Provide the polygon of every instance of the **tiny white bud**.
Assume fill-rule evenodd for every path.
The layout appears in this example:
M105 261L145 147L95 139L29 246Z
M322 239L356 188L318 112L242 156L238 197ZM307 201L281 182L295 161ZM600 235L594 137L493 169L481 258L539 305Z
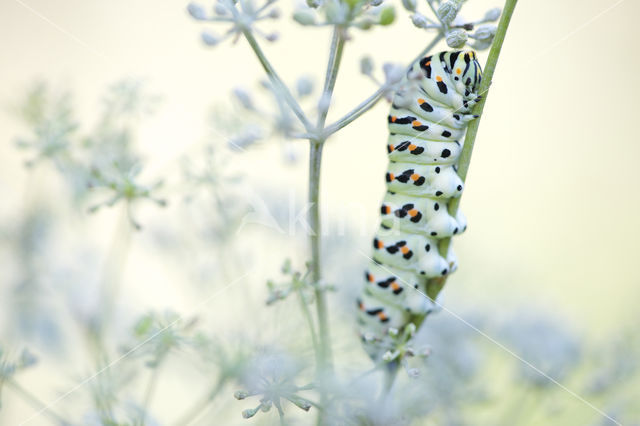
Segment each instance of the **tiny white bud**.
M417 12L411 16L411 18L413 25L419 28L426 28L429 22L425 16Z
M412 337L415 335L416 329L416 325L413 323L409 323L406 327L405 334L411 337Z
M255 108L252 101L250 94L245 90L239 87L235 87L232 91L233 94L243 107L250 110L254 110Z
M501 9L499 8L493 8L486 12L485 17L484 15L484 20L489 21L494 21L498 20L501 14Z
M306 10L296 10L293 15L293 19L297 22L302 25L314 25L315 23L316 16L315 15L312 11Z
M234 397L239 400L242 400L248 397L249 396L248 392L239 390L234 393Z
M281 15L280 10L276 8L275 8L271 10L270 11L267 16L268 17L272 19L276 19L280 17Z
M383 66L383 70L385 74L385 82L390 85L397 83L402 80L405 73L404 67L389 63L385 63Z
M247 409L242 411L242 417L246 419L252 418L258 411L262 406L259 406L259 407L251 409Z
M440 20L446 24L450 24L455 18L460 9L461 4L461 0L448 0L440 5L437 10L437 14Z
M446 41L448 46L452 48L460 48L464 46L468 38L467 34L464 30L460 29L455 29L450 31L446 35Z
M399 331L397 328L391 327L388 330L388 334L392 337L396 337L398 335Z
M369 56L365 56L361 58L360 63L360 70L362 74L370 76L373 71L374 65L372 58Z
M202 41L208 46L214 46L218 44L220 40L219 37L212 33L204 31L201 35Z
M279 38L279 34L275 32L274 33L268 34L265 37L266 40L270 42L274 42L278 40Z
M187 5L187 10L191 17L197 20L205 20L207 19L207 15L203 7L196 3L192 2Z
M303 97L307 96L311 94L313 90L313 81L308 77L301 77L297 80L296 85L296 89L299 97Z
M214 11L216 15L221 16L226 16L228 13L228 11L226 7L222 4L218 2L214 7Z
M402 3L405 9L412 12L416 10L416 0L402 0Z
M495 25L483 25L478 27L472 37L480 41L491 41L496 34L497 28Z

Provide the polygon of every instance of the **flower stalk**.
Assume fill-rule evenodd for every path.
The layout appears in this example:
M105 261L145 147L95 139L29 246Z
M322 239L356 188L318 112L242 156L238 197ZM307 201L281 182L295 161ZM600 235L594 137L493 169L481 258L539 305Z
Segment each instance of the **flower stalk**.
M471 158L483 111L501 50L508 27L517 2L517 0L506 0L504 9L498 25L491 49L484 69L482 82L479 91L482 98L474 107L472 113L480 116L475 120L471 121L468 126L463 147L458 166L458 174L462 181L465 182L469 168ZM444 277L430 280L427 284L427 295L434 301L447 281ZM451 241L451 237L442 240L439 246L439 250L442 256L446 258ZM460 197L452 200L449 205L448 209L450 214L455 218L460 202Z

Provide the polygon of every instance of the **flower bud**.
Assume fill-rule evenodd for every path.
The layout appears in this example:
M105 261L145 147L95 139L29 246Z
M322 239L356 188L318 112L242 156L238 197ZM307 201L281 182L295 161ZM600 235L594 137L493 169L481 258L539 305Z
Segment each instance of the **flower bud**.
M207 19L207 15L203 7L196 3L192 2L187 5L187 10L191 17L197 20L205 20Z
M274 42L278 40L279 38L279 34L276 32L268 34L265 37L266 40L270 42Z
M297 10L293 15L293 19L297 22L302 25L314 25L315 23L315 15L313 12L306 10Z
M494 21L498 20L501 14L501 9L499 8L493 8L486 12L484 19L486 21Z
M448 0L440 5L437 10L437 14L440 20L447 25L451 23L455 18L460 9L461 4L461 0Z
M273 9L271 9L269 13L267 15L268 18L275 19L279 18L281 15L281 13L279 9L275 8Z
M243 107L250 110L254 110L255 108L252 101L250 94L245 90L239 87L235 87L232 91L234 96L240 103Z
M455 29L450 31L446 35L446 41L448 46L452 48L460 48L464 46L468 38L467 34L464 30L460 29Z
M416 0L402 0L403 7L407 10L413 12L415 12L416 8Z
M488 42L492 40L495 35L497 28L493 25L482 25L477 28L473 36L476 40Z
M369 56L365 56L361 58L360 63L360 70L362 74L370 76L371 75L373 71L374 65L372 58Z
M411 16L412 24L418 28L426 28L429 22L425 16L417 12Z
M395 10L392 6L388 6L388 7L383 8L380 14L380 22L379 20L380 25L386 26L391 24L394 22L395 18Z
M261 407L260 405L259 407L251 409L247 409L242 411L242 417L246 419L252 418L258 412Z
M313 81L308 77L301 77L297 80L296 85L296 89L299 97L303 97L307 96L311 94L313 90Z
M248 397L249 395L250 394L246 391L241 390L234 392L234 397L239 400L242 400Z
M206 32L202 32L201 37L202 41L208 46L214 46L218 44L220 40L220 38L214 34L209 32L204 31Z
M214 11L216 15L221 16L225 16L228 14L228 10L227 9L222 3L218 2L214 7Z

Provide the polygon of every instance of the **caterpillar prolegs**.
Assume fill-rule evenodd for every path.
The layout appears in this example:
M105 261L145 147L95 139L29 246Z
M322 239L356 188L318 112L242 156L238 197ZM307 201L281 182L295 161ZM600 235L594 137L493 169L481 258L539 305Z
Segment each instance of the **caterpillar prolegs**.
M365 272L365 284L363 292L357 301L362 340L369 355L376 360L383 354L390 327L400 330L433 310L434 304L426 296L426 280L451 274L457 267L455 256L451 248L444 259L438 251L438 240L462 233L466 228L466 220L460 212L453 218L448 212L449 201L462 194L463 182L457 174L457 164L467 123L477 117L469 113L479 99L476 91L481 81L481 68L474 51L449 51L422 58L411 66L402 88L395 94L388 120L390 134L387 147L389 162L386 178L387 191L381 206L381 223L373 242L373 261Z

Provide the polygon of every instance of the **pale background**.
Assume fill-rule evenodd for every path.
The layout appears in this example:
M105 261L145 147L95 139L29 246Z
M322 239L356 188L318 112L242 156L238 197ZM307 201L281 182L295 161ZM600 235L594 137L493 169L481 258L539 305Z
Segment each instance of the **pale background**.
M462 206L470 223L467 233L455 241L461 266L447 288L446 300L463 300L474 307L535 305L561 314L595 340L624 327L638 326L640 232L637 117L640 89L636 46L640 5L634 1L520 1L505 42L481 124ZM4 215L20 204L26 179L22 156L11 143L23 129L8 110L37 78L72 91L81 117L93 118L96 101L106 86L127 75L145 78L153 91L163 96L161 108L144 126L138 139L148 161L148 174L156 175L196 144L212 138L206 119L210 106L227 103L230 89L238 84L254 90L263 73L244 40L208 50L199 43L200 24L189 19L183 1L3 1L0 5L0 163L0 210ZM369 232L373 231L383 188L382 176L385 168L386 104L382 103L327 143L323 168L322 200L331 206L347 205L355 195L364 207ZM332 121L370 94L376 88L358 73L358 59L368 53L378 61L407 62L429 40L401 14L391 29L366 32L354 31L337 83ZM261 25L265 30L279 28L281 40L264 48L284 79L290 83L303 73L322 79L329 33L321 29L302 32L288 20L291 5L283 4L286 20ZM128 262L126 274L133 300L155 307L170 305L186 309L191 301L170 285L171 273L157 272L152 261L134 248L134 260ZM291 186L302 200L306 178L304 142L300 142L300 160L296 166L285 166L274 143L247 153L244 160L249 182L266 180L282 187ZM114 217L105 212L90 219L89 234L106 246ZM474 0L464 7L464 16L477 16L501 2ZM261 261L271 271L290 253L268 247ZM154 293L147 293L144 286L153 280Z

